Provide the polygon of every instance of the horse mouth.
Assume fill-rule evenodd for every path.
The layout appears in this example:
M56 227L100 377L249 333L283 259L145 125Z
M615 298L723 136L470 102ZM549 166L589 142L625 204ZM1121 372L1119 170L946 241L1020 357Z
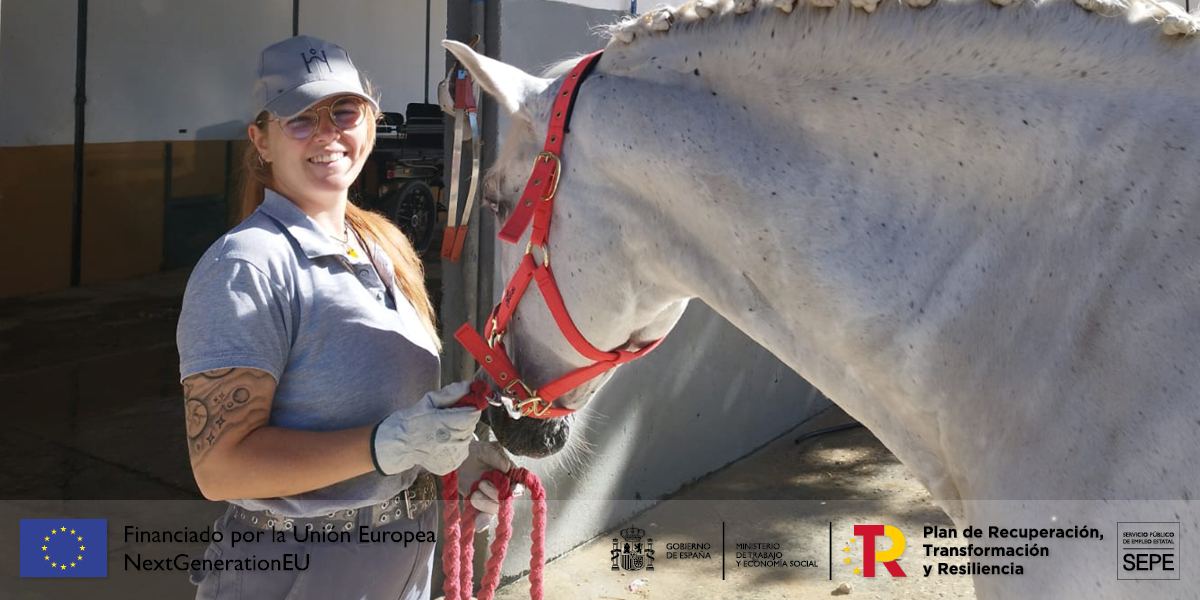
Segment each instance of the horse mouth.
M502 407L489 406L486 410L484 416L499 442L505 449L514 454L534 458L543 458L556 453L564 448L570 434L571 416L547 419L524 418L517 420L512 419Z

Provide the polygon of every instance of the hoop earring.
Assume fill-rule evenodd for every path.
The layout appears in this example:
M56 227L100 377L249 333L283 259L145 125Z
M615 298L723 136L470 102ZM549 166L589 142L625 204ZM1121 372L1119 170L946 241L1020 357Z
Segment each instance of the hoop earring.
M260 166L264 166L265 167L267 163L266 162L261 154L258 154L257 157L260 164Z

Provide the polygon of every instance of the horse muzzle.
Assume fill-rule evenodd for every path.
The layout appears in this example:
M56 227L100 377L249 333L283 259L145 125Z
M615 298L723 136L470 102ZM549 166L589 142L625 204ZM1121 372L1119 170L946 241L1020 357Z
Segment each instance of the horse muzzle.
M572 416L546 419L515 419L510 416L509 410L503 406L489 405L485 411L483 417L491 428L497 439L504 448L513 454L535 458L542 458L557 453L565 447L570 435L570 428L573 420Z

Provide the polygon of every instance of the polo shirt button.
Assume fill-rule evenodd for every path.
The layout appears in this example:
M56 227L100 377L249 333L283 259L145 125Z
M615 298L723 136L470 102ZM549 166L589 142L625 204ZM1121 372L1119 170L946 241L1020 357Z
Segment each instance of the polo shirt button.
M361 269L357 272L359 276L365 278L369 275L369 271L366 269Z

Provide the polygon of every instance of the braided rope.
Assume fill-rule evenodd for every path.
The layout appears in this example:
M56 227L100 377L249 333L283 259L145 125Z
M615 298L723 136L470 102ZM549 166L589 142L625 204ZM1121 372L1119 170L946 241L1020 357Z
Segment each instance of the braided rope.
M533 529L531 534L532 546L530 565L531 599L543 600L543 574L545 562L544 546L547 508L545 491L536 475L523 468L515 468L507 474L494 470L486 472L479 481L488 480L499 490L500 506L495 538L492 543L477 600L492 600L500 578L501 568L512 533L514 511L513 484L521 484L530 490L533 503ZM473 540L474 522L479 511L467 501L460 514L457 473L453 472L442 477L443 485L442 497L446 504L445 515L446 532L443 552L444 588L445 600L470 600L473 586ZM478 481L472 484L471 493L478 489Z
M545 564L545 535L547 519L547 512L546 493L535 474L522 469L524 478L519 482L527 488L530 492L533 503L533 520L531 536L532 541L529 578L531 586L531 597L535 600L541 600L543 596L543 572Z
M459 600L459 570L458 551L460 539L458 479L457 470L442 476L442 497L444 505L445 534L442 560L445 577L444 590L445 600Z

